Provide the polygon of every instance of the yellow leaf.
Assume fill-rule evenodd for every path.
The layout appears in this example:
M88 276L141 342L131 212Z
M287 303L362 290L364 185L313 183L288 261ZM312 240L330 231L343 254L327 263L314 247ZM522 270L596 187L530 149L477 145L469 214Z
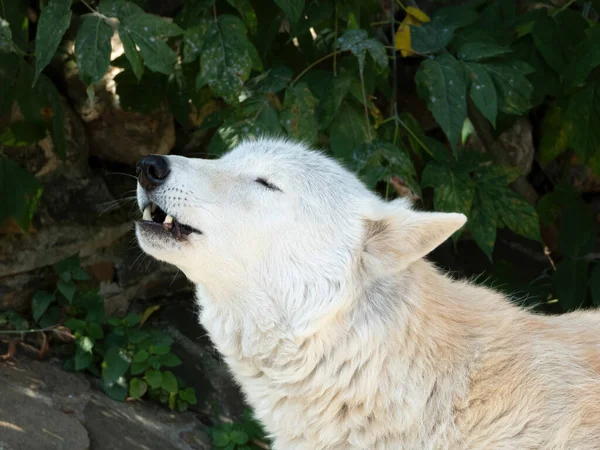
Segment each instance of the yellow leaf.
M160 305L155 305L147 308L142 315L139 326L140 327L146 322L151 315L161 307Z
M403 57L411 56L415 54L411 45L411 40L410 25L421 26L422 24L430 21L430 19L424 12L417 8L411 6L406 8L407 13L395 35L395 49L400 51Z
M384 119L382 113L379 109L375 104L371 102L369 106L369 110L374 120L374 128L376 129L380 126Z
M407 14L413 17L417 20L422 23L425 23L430 22L431 19L427 16L427 14L418 8L410 6L408 6L405 10Z

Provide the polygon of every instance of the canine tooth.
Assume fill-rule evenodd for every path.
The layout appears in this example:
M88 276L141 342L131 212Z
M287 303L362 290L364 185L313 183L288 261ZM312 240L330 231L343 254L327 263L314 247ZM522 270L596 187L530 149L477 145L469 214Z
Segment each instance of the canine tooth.
M151 221L152 219L150 206L147 206L144 211L143 214L143 220L147 221Z
M169 215L166 215L166 216L163 223L167 223L168 224L173 222L173 217Z

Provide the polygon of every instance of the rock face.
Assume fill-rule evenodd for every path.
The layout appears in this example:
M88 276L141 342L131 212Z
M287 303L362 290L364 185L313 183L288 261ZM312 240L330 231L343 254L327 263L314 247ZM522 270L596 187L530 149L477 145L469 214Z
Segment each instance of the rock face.
M0 364L0 450L86 450L90 449L99 450L159 449L164 450L207 450L212 448L204 426L192 412L172 413L159 406L145 402L135 403L117 403L99 391L93 390L84 375L65 373L56 362L39 362L20 357L12 362Z

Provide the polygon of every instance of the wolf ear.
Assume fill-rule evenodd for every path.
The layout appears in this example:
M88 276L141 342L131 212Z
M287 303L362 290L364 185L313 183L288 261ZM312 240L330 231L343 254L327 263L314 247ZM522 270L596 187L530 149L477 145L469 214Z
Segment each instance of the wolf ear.
M363 250L366 266L376 270L385 272L402 270L410 264L424 257L441 244L464 225L467 219L465 215L456 213L422 212L412 210L406 201L400 199L384 205L367 220L366 232Z

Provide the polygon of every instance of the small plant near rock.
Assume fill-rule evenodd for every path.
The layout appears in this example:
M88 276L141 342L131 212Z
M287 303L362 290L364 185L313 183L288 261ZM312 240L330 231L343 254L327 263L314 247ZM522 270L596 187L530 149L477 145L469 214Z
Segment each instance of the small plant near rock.
M57 263L54 267L59 277L54 292L39 291L34 294L32 301L32 318L37 328L29 329L29 323L25 318L13 311L7 311L0 314L0 329L1 334L38 333L43 336L42 341L47 350L48 342L46 333L55 333L64 340L74 342L74 353L65 361L65 369L72 371L85 371L101 378L103 391L115 400L138 399L147 396L180 411L184 411L197 401L194 389L186 386L182 380L177 378L168 368L179 366L183 362L172 351L173 338L165 332L145 326L146 321L159 307L150 307L143 314L131 313L122 318L114 317L106 319L103 300L96 289L89 288L86 283L90 277L81 267L78 254ZM14 355L14 348L5 355L5 359Z
M246 409L240 422L226 423L222 423L212 427L211 432L212 442L216 449L225 450L248 450L269 449L264 430L259 422L254 418L250 409Z

